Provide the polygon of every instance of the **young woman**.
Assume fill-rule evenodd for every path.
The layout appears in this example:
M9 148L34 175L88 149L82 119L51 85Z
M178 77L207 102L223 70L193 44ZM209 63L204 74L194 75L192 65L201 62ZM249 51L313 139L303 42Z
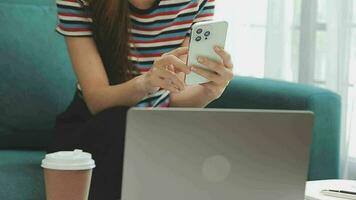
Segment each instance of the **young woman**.
M75 97L68 109L57 118L55 137L53 143L49 148L50 152L80 148L93 154L97 166L94 170L90 192L90 199L103 199L107 200L120 198L123 145L126 113L127 109L132 106L149 107L153 106L164 107L204 107L214 100L219 98L233 77L232 70L233 66L229 54L223 49L219 47L215 48L216 53L222 57L224 63L218 63L203 57L198 58L200 62L211 70L209 71L185 65L188 48L191 24L199 21L210 20L213 16L215 0L68 0L57 0L59 22L56 31L64 36L78 81L77 90ZM184 81L184 75L194 72L209 79L209 83L193 86L185 86Z

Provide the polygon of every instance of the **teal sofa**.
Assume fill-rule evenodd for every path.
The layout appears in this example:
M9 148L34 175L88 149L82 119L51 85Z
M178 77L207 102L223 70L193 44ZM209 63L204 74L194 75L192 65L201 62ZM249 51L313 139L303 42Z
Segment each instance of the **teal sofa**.
M64 110L72 98L75 88L75 80L67 53L63 38L54 32L56 21L54 0L0 0L0 144L0 200L39 200L44 199L44 193L43 176L40 163L45 154L44 150L51 137L55 116ZM263 79L236 77L221 98L209 107L220 108L276 109L295 110L312 110L315 114L315 126L313 132L313 140L310 163L309 180L338 178L339 172L340 96L323 89L297 84Z

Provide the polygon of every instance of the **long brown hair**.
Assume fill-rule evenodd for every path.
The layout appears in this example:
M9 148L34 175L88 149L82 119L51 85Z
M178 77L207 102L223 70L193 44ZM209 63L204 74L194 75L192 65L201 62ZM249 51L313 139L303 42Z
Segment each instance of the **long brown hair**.
M93 35L99 52L104 64L107 75L111 85L121 83L132 78L132 72L136 71L136 70L128 59L129 49L129 42L130 35L129 31L130 25L130 19L129 0L87 0L89 5L90 14L93 20Z

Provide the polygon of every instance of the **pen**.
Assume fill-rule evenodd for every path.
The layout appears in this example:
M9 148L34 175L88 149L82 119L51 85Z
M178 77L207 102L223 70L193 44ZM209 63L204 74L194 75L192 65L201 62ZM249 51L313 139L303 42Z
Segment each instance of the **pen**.
M321 193L328 196L337 197L347 199L356 200L356 192L340 190L322 190Z

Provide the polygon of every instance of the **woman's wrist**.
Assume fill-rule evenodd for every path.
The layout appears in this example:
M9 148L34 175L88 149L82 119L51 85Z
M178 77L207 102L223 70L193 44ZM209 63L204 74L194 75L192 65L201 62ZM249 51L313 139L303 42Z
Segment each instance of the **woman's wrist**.
M153 93L159 89L157 89L150 85L146 78L146 76L147 75L143 74L134 79L135 81L135 88L139 93L143 93L145 96L150 94Z
M138 76L134 78L134 82L135 90L139 92L139 93L148 94L147 89L145 85L144 75L139 75L141 76Z
M203 93L205 97L204 98L208 101L210 102L215 100L219 98L220 98L220 97L223 92L223 91L220 90L220 88L216 88L206 87L201 86L203 91L204 91Z

